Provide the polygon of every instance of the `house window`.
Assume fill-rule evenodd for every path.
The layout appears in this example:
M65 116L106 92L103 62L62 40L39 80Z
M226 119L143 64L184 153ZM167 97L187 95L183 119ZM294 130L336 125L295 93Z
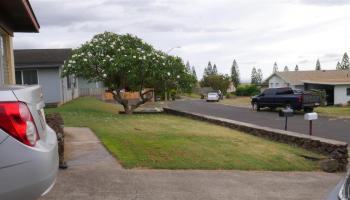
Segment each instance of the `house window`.
M22 77L22 71L15 71L15 74L16 84L21 85L23 84Z
M19 70L15 72L16 80L16 84L25 85L34 85L38 84L38 75L37 70Z
M270 83L270 88L273 88L273 83Z
M350 96L350 88L347 88L347 96Z

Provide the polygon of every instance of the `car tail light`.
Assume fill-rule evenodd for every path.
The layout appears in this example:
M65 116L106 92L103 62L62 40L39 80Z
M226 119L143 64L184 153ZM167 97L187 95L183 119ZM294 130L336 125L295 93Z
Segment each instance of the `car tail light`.
M7 102L5 103L0 103L0 129L2 129L15 138L19 141L29 146L34 147L39 138L35 124L32 116L26 104L22 102Z

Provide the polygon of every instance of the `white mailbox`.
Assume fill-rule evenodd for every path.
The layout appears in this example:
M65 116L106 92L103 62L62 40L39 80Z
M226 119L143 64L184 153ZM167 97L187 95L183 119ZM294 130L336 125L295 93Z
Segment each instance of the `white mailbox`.
M307 113L304 115L304 119L310 121L319 119L318 118L318 114L314 112L312 113Z

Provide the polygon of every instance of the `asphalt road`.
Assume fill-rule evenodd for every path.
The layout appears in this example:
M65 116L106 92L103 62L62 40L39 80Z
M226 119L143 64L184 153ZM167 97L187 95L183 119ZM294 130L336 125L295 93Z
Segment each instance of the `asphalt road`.
M278 112L267 111L269 110L258 112L250 110L252 109L224 105L210 102L211 103L206 102L203 100L183 100L169 103L168 107L180 110L198 113L212 116L230 119L243 122L250 123L262 126L280 129L284 129L285 119L278 116ZM313 122L313 135L345 142L350 143L350 119L333 118L325 117L319 117L319 119ZM305 134L309 134L309 123L304 120L303 114L297 114L288 119L288 130L291 131Z

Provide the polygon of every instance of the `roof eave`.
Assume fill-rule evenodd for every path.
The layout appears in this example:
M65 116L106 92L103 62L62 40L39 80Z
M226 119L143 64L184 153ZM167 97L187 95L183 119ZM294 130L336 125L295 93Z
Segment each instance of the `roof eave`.
M0 1L0 9L1 7L0 16L0 27L7 33L12 36L14 32L31 32L38 33L40 28L40 26L32 8L29 2L29 0L13 0L9 1Z
M330 85L334 86L339 85L350 85L350 82L325 82L309 81L301 81L305 84L310 84L325 85Z
M27 13L30 18L33 25L33 27L36 33L38 33L40 28L40 25L35 15L31 5L29 2L29 0L23 0L23 3L26 9L26 11Z

